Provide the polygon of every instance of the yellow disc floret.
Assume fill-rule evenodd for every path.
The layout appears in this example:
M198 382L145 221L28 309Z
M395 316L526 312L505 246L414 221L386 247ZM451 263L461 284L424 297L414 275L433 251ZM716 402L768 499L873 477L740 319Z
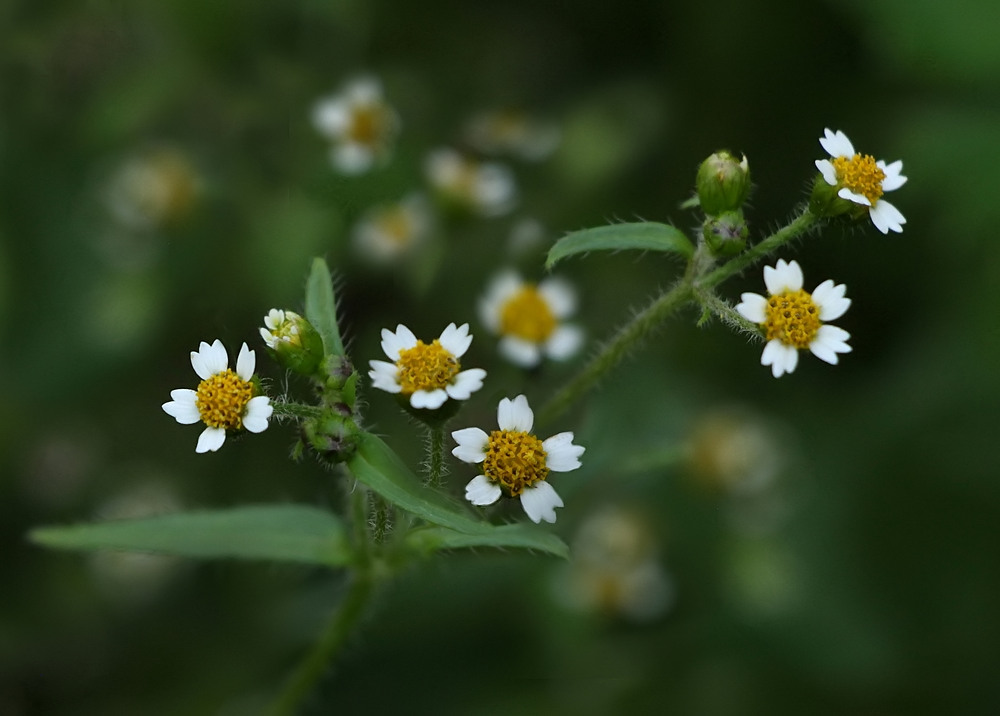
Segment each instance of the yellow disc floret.
M372 147L378 145L384 138L391 120L387 112L383 106L375 104L354 107L351 116L351 121L348 133L349 138L357 143Z
M251 382L242 380L231 370L227 369L202 381L197 388L195 404L203 423L210 427L231 430L242 428L242 419L247 404L254 395L254 387Z
M512 497L519 496L525 488L532 486L536 482L545 480L549 472L546 463L546 453L540 440L529 432L496 430L490 434L483 469L485 475L492 481L497 483Z
M865 196L873 207L883 194L882 183L885 178L885 172L877 166L876 160L870 155L856 154L852 157L840 156L831 160L840 183L854 193Z
M765 326L766 340L779 339L784 343L799 349L808 348L822 324L819 318L819 311L808 292L801 290L769 296L767 301Z
M412 239L414 232L414 223L409 212L403 207L394 207L383 210L376 218L374 223L381 232L393 243L400 247L405 247Z
M401 350L396 363L401 391L404 395L409 395L419 390L434 390L443 388L450 384L460 369L460 362L454 355L440 345L440 341L436 339L430 344L425 344L420 340L411 348Z
M505 335L511 335L535 343L543 342L552 334L556 326L556 318L546 301L534 285L525 285L502 306L500 318L500 332Z

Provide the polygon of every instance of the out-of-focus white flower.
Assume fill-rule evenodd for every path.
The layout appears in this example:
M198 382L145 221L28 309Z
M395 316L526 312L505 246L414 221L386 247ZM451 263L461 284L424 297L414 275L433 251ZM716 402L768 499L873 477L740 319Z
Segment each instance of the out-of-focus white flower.
M239 354L235 372L228 367L228 355L220 340L216 340L212 345L202 341L197 352L191 351L191 361L196 374L202 379L197 389L179 389L171 391L171 401L162 405L162 409L182 424L204 423L206 427L200 436L196 448L197 453L216 451L223 445L228 431L244 429L254 433L264 432L274 409L267 396L255 396L256 388L252 380L255 368L255 353L244 343Z
M442 148L430 153L425 162L425 173L432 188L447 201L472 212L488 217L503 215L513 209L517 202L517 187L513 175L506 166L490 162L479 162L467 157L452 149Z
M561 138L559 128L554 124L545 122L516 110L481 112L470 119L465 129L466 140L471 147L480 152L493 155L506 154L528 161L538 161L547 157L557 148Z
M128 157L117 169L106 186L105 199L112 216L124 227L131 230L146 230L158 227L184 217L194 205L200 188L200 179L188 158L176 150L161 148Z
M432 224L430 208L425 197L418 194L413 194L396 203L378 206L366 212L353 229L352 236L355 246L361 254L374 261L384 263L393 261L409 255L427 240Z
M748 411L733 408L714 411L699 418L689 439L688 462L697 480L706 487L735 495L751 495L760 493L773 484L786 460L782 444L770 423L761 416Z
M576 311L576 293L568 283L559 278L546 278L537 285L525 282L514 271L504 271L493 280L479 304L480 319L489 330L500 337L499 349L503 356L517 365L528 368L536 366L545 357L555 360L565 360L573 356L582 346L583 334L580 328L561 322Z
M381 83L375 78L366 76L357 78L345 84L341 91L319 100L313 108L312 119L314 127L333 144L330 157L334 167L343 173L352 175L366 172L389 158L400 124L397 112L383 100Z
M816 160L815 164L828 185L839 188L837 195L844 200L868 207L870 218L878 230L886 235L889 231L901 232L906 220L897 208L882 198L884 193L900 188L908 179L901 174L902 161L898 160L888 165L882 160L877 161L870 155L862 155L855 152L853 144L841 130L834 132L826 128L819 143L832 159Z
M467 324L458 327L451 322L438 337L429 344L422 343L405 325L398 325L396 331L382 330L382 349L393 363L371 359L369 374L373 387L392 393L407 396L411 407L421 409L438 409L449 399L465 400L481 387L487 371L478 368L462 371L459 359L468 349L472 340Z
M797 365L799 350L807 349L822 360L831 364L838 364L838 353L849 353L852 349L846 342L850 337L849 332L824 322L842 317L852 302L845 297L846 288L844 284L835 285L832 280L823 281L811 294L802 290L803 280L802 270L796 261L786 262L780 258L775 266L764 267L764 279L769 294L768 298L754 293L743 293L736 309L745 319L761 325L767 342L761 357L761 365L770 365L775 378L793 372Z
M488 433L476 427L451 432L457 446L451 452L458 459L471 464L482 464L482 473L466 485L466 498L473 504L483 506L493 504L503 495L520 498L523 509L533 522L538 523L542 520L552 523L556 520L555 508L564 506L561 498L546 480L550 471L565 472L577 469L581 464L579 458L586 448L573 444L573 432L563 432L542 441L532 434L533 413L525 396L520 395L513 399L503 398L498 405L498 429Z

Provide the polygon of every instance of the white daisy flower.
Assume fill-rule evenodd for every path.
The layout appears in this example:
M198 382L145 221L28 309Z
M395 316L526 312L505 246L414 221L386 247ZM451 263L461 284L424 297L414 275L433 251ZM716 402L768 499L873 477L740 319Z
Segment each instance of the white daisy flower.
M856 154L852 143L842 131L833 132L829 129L824 129L825 136L820 139L820 144L832 159L818 160L814 163L828 185L840 188L836 194L842 199L867 207L872 222L883 235L890 231L901 232L906 220L897 208L882 198L884 193L900 188L908 179L901 174L902 161L898 160L888 165L882 160L877 161L870 155Z
M482 473L469 482L466 487L466 498L473 504L482 506L493 504L503 495L520 498L522 506L529 518L537 524L542 520L552 523L556 520L555 508L564 506L561 498L546 480L550 471L568 472L581 466L579 458L586 448L573 444L573 432L563 432L542 441L532 434L533 413L524 394L513 399L503 398L498 405L498 429L488 434L479 428L470 428L454 431L451 435L458 445L451 452L458 459L471 464L482 463Z
M744 292L736 309L747 320L761 325L767 342L761 358L762 365L770 365L774 377L793 372L797 365L799 350L807 348L820 359L831 364L838 363L838 353L846 353L852 350L846 342L851 335L842 329L825 323L843 315L851 304L850 299L845 298L846 286L829 280L822 282L811 294L802 290L803 282L802 270L796 261L786 262L780 258L775 267L764 267L764 280L770 297Z
M251 381L255 368L255 352L243 344L238 357L235 372L228 368L228 354L221 341L217 340L211 345L201 342L198 352L191 351L191 362L196 373L202 380L196 390L180 389L171 391L171 401L162 405L163 410L182 424L204 423L207 427L200 435L196 449L197 453L218 450L225 442L227 431L245 429L254 433L264 432L274 409L267 396L255 396L256 388Z
M493 155L507 154L529 161L539 161L549 156L557 148L561 138L559 128L555 125L540 120L521 111L508 109L495 111L483 112L474 116L466 125L464 134L469 145L481 153Z
M330 157L334 166L344 174L360 174L370 170L379 162L388 159L392 144L399 130L399 119L394 109L384 101L380 82L372 77L360 77L346 84L340 92L319 100L313 108L312 121L315 129L333 143Z
M525 283L514 271L506 271L495 278L479 304L480 318L491 332L500 336L499 348L502 355L515 364L527 368L537 366L544 356L554 360L564 360L573 356L583 344L583 331L575 326L561 322L576 311L576 293L568 283L558 278L546 278L538 284Z
M371 359L369 375L375 388L409 397L410 405L414 408L438 409L449 399L465 400L482 387L486 371L478 368L461 371L459 359L468 349L472 340L467 323L459 327L452 323L444 329L439 338L428 344L423 343L404 325L398 325L395 332L382 328L382 349L393 363Z
M507 167L496 163L488 162L481 163L464 156L455 150L444 148L431 152L425 162L425 172L432 187L446 199L460 206L486 217L499 216L509 212L517 204L517 189L513 175Z
M396 203L379 206L367 212L353 229L353 241L360 252L374 261L382 263L390 262L410 253L428 238L432 222L430 210L427 200L422 195L414 194Z
M178 151L162 148L135 155L127 159L115 172L106 188L106 202L113 216L124 227L133 230L146 230L162 226L187 215L196 202L200 188L200 178L188 158Z

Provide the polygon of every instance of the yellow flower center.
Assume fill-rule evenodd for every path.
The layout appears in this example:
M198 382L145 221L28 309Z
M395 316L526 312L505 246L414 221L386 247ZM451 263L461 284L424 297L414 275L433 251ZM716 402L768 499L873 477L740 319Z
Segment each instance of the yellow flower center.
M519 496L525 488L532 486L536 482L545 480L550 470L546 467L546 454L541 441L529 432L496 430L490 434L483 469L484 474L492 481L498 483L512 497Z
M374 220L376 228L394 244L401 248L409 244L414 232L413 222L409 213L404 207L393 207L380 212Z
M512 335L534 343L544 342L556 328L556 319L546 300L542 296L535 286L527 285L506 301L501 310L500 323L500 332L504 335Z
M876 161L871 155L864 155L856 154L850 158L843 156L835 158L831 160L841 184L853 192L865 196L870 202L873 207L883 194L882 183L885 178L885 172L877 166Z
M801 290L793 292L787 292L769 297L766 308L766 319L764 324L766 331L766 340L777 338L786 344L799 349L808 348L822 324L819 318L819 311L808 292Z
M351 122L348 131L348 136L351 140L369 147L374 147L381 143L390 123L390 118L388 113L381 104L372 104L354 107L351 116Z
M231 430L242 428L242 419L247 404L254 394L254 387L251 382L242 380L232 370L228 369L201 381L196 392L196 405L203 423L210 427Z
M433 390L443 388L450 384L460 369L460 364L457 358L441 346L439 340L435 339L431 344L425 344L419 339L414 347L401 350L396 364L398 371L398 380L404 395L409 395L419 390Z

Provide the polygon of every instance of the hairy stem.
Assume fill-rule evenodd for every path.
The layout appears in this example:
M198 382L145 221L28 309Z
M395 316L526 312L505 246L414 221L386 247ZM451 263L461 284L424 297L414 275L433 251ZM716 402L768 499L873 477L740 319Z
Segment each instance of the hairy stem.
M278 400L272 400L271 404L274 410L275 416L305 418L314 417L319 417L325 414L322 408L315 406L291 402L285 402Z
M425 479L425 484L438 489L441 485L444 472L444 424L435 424L428 427L426 472Z

